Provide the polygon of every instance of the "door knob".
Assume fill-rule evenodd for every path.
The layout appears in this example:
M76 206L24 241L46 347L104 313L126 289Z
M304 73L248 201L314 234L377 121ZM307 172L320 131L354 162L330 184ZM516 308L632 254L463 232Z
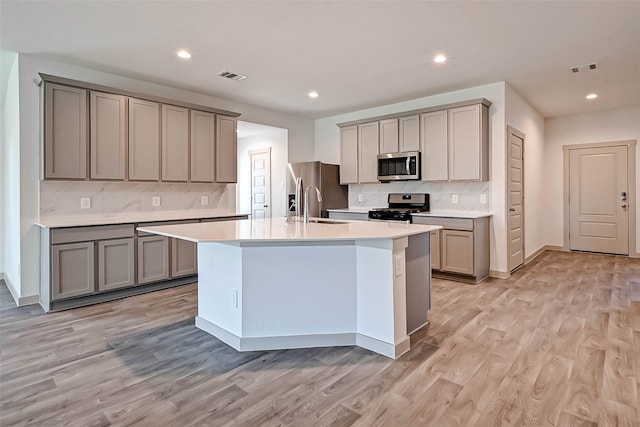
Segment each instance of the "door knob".
M623 205L620 207L625 208L628 206L626 204L621 204Z
M517 211L513 208L510 208L509 210L510 212L514 212Z
M263 207L267 208L269 206L267 205L263 205Z

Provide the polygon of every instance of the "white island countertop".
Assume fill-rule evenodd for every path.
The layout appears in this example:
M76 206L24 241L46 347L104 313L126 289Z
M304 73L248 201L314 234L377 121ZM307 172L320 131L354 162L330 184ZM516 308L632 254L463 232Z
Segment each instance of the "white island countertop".
M433 231L443 227L436 226L387 222L351 221L341 221L325 219L313 219L321 222L286 222L284 218L273 218L269 219L251 219L217 222L141 227L137 230L197 242L219 242L232 241L236 242L312 241L350 240L377 239L391 239Z
M148 212L138 212L85 215L55 215L41 216L35 225L45 228L77 227L86 226L141 223L168 221L193 220L204 219L224 218L241 217L248 216L248 213L239 213L234 209L193 209L191 210L180 210Z

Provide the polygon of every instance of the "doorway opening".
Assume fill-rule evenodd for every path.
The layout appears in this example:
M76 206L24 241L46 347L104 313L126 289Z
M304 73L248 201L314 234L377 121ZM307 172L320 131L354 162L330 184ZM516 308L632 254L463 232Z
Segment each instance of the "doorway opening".
M288 130L270 126L242 121L238 121L238 179L236 199L236 208L239 213L249 213L253 215L256 205L254 201L265 197L265 201L262 205L264 212L257 212L257 216L272 217L285 216L286 212L285 182L286 176L286 167L288 160ZM267 154L259 155L260 152L269 152L269 171L258 171L253 169L255 165L260 166L261 161L266 162ZM263 181L269 187L256 191L255 183L259 184ZM252 156L255 163L252 162Z
M636 254L635 162L636 154L636 140L587 144L569 145L563 147L564 175L564 248L570 250L625 255Z

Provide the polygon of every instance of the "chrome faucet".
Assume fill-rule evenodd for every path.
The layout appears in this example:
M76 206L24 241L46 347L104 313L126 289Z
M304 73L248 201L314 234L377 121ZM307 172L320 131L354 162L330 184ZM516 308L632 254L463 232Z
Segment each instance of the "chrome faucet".
M308 186L305 190L304 195L304 223L308 223L309 221L309 199L308 195L310 190L313 188L315 188L317 195L317 200L320 205L320 214L322 211L322 197L320 191L317 186L316 186L312 184Z
M301 208L300 206L302 194L302 177L295 177L295 191L293 200L289 201L290 205L287 207L286 222L295 222L300 220L301 214Z

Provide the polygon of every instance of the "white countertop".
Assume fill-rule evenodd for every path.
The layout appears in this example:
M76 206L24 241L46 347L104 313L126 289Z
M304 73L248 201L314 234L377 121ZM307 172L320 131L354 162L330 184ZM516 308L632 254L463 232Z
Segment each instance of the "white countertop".
M118 213L94 215L73 215L43 216L34 224L44 228L54 228L105 225L163 221L185 220L189 220L211 218L221 218L243 216L247 216L247 213L239 213L235 210L229 209L197 209L191 210L159 211L153 212Z
M321 223L286 222L284 218L272 218L270 219L253 219L217 222L186 224L145 227L139 227L137 230L197 242L218 242L231 241L240 242L309 241L354 240L373 239L390 239L428 232L442 228L437 226L387 222L321 220L334 222L333 224Z
M469 211L431 211L428 213L416 213L411 216L437 217L455 218L474 219L489 217L493 214L489 212Z

